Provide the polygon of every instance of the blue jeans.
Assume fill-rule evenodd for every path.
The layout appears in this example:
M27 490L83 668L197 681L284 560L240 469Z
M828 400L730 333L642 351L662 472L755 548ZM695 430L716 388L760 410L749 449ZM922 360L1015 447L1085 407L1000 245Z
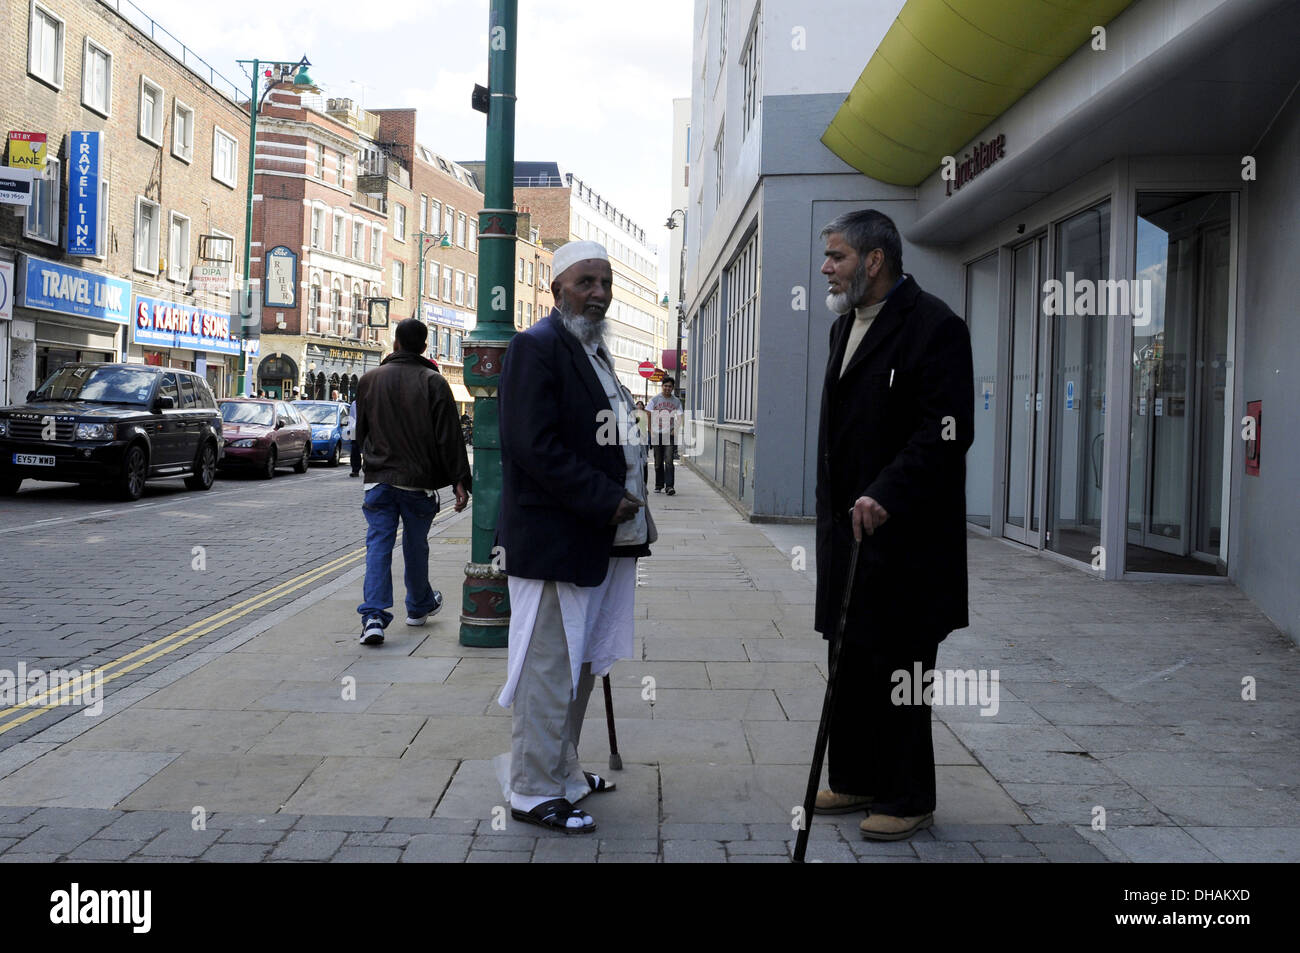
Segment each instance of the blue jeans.
M368 525L365 579L362 602L357 609L362 618L379 617L386 629L394 617L388 610L393 604L392 568L391 564L399 517L404 530L402 547L405 566L406 607L408 616L419 617L433 610L439 602L428 580L428 533L438 509L437 500L424 492L403 490L380 483L365 493L363 509Z

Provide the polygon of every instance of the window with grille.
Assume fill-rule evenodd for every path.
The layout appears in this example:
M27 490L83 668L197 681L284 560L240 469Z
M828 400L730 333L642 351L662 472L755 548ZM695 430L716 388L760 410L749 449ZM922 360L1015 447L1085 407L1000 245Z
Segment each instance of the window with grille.
M749 240L726 273L728 310L726 321L725 421L733 423L753 423L756 390L758 269L757 232Z
M701 419L713 421L717 420L717 408L716 404L717 390L719 335L719 296L716 288L701 308L698 317L698 325L700 389L697 405Z

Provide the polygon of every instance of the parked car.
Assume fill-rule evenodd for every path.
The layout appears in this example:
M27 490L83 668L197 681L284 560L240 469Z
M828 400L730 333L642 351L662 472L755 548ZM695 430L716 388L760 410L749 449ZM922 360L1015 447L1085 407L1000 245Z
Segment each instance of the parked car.
M127 501L141 498L146 480L183 476L191 490L209 490L222 455L222 423L215 400L204 378L185 370L144 365L82 362L63 365L36 390L29 392L25 404L0 408L0 495L14 495L24 479L106 485Z
M311 460L325 460L331 468L338 466L345 441L351 440L346 432L349 428L349 404L333 401L299 400L293 402L293 406L307 419L311 426Z
M272 479L277 467L292 465L295 472L307 472L311 448L311 429L308 423L289 402L281 400L233 398L219 402L225 443L220 466L221 470L254 469L265 479Z

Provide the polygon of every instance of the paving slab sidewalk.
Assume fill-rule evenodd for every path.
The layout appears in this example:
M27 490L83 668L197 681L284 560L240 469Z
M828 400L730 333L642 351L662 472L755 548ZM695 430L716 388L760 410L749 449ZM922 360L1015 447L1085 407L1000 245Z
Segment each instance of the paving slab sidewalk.
M430 576L448 599L443 612L422 629L394 624L382 648L358 646L358 570L323 588L262 633L163 672L131 701L84 725L63 723L6 753L0 774L0 860L114 860L285 861L787 862L825 683L825 643L811 628L815 570L811 527L748 524L713 488L683 466L674 497L651 496L661 538L639 569L635 658L616 665L612 681L623 769L615 792L585 801L600 829L581 838L549 834L509 819L493 761L509 750L510 718L494 701L504 677L505 650L458 646L459 594L470 526L468 515L440 522L431 541ZM1294 861L1300 858L1300 737L1295 728L1300 692L1298 653L1233 586L1220 583L1105 583L997 540L970 537L972 626L949 637L940 650L938 668L987 673L998 703L936 706L934 725L939 795L935 826L906 843L863 842L856 815L815 819L808 859L832 862ZM582 753L589 769L608 775L604 708L597 692L589 710ZM1250 676L1257 701L1242 700L1242 680ZM401 599L400 552L393 569Z

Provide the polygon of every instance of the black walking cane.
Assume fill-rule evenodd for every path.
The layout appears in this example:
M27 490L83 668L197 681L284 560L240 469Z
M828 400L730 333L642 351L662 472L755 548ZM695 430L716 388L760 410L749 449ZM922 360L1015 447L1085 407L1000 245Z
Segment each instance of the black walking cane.
M839 621L831 645L827 683L807 788L804 801L802 823L797 835L792 862L803 863L828 739L829 723L832 710L833 696L843 636L854 582L860 542L855 539L850 559L848 574Z
M621 757L618 751L612 703L610 676L606 674L603 678L603 685L607 720L607 724L611 754L610 753L609 765L612 770L622 770L623 766Z

